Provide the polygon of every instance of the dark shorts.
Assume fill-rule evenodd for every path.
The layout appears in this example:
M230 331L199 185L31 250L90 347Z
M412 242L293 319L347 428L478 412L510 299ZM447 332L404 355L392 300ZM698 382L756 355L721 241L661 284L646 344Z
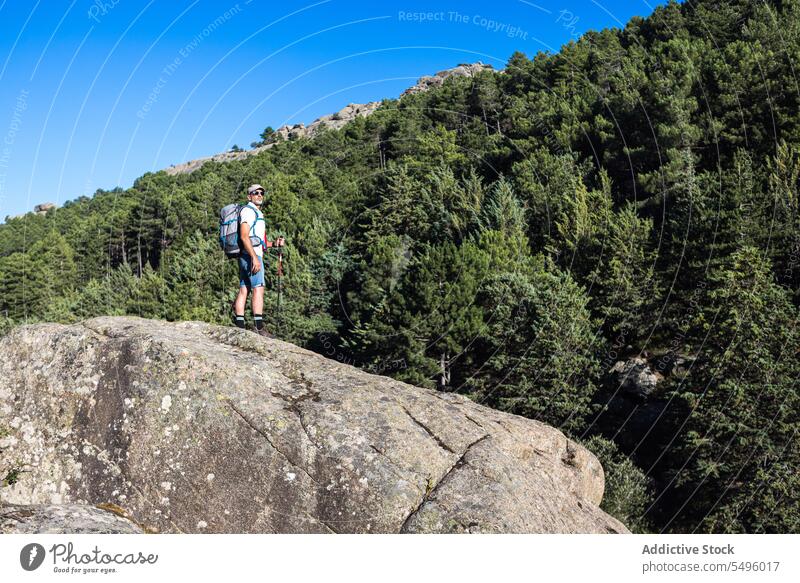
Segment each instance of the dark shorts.
M255 274L251 274L252 265L252 261L249 255L239 256L238 262L239 264L239 269L240 287L246 286L247 288L262 287L265 285L264 281L264 268L263 259L260 257L258 258L261 263L261 269Z

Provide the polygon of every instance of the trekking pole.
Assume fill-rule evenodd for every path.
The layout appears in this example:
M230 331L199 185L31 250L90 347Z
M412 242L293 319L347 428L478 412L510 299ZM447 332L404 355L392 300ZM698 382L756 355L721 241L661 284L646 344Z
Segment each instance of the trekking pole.
M277 247L278 251L277 274L278 279L277 282L277 306L276 321L279 334L280 334L282 326L281 301L282 293L282 285L283 269L282 265L283 259L283 250L282 246Z

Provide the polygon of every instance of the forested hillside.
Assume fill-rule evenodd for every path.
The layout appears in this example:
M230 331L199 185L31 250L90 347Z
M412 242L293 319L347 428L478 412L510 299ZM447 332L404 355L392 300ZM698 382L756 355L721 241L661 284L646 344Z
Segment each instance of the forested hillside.
M218 211L255 182L265 185L268 238L283 234L288 242L281 319L276 320L274 261L270 264L266 314L269 328L283 338L345 362L412 383L465 394L484 404L557 426L598 454L607 472L606 510L635 530L658 532L800 532L800 429L798 308L800 292L800 0L695 0L661 6L647 19L635 18L621 30L592 31L555 54L512 54L504 70L447 80L440 88L385 101L375 113L309 139L285 140L247 160L207 164L189 175L145 174L128 190L99 191L41 215L29 214L0 226L0 311L3 328L39 321L73 322L97 315L134 315L171 320L194 319L226 324L238 281L235 262L225 260L216 238ZM634 358L645 364L658 382L646 395L625 393L611 367Z

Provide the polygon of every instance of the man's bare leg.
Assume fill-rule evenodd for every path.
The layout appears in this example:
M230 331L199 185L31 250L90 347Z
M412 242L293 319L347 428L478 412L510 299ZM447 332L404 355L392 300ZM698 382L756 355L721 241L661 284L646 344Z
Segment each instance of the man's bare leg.
M262 326L264 295L265 286L253 287L252 307L252 311L255 323L257 329L260 329Z
M244 315L248 293L248 288L245 286L240 286L238 294L233 305L234 311L236 315Z

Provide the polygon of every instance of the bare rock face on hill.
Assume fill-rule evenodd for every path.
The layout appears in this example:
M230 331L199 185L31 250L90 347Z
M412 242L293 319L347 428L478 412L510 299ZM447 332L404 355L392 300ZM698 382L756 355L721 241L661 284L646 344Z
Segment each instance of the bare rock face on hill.
M14 484L0 488L0 498L5 504L90 505L113 508L143 530L159 532L333 532L354 533L443 532L576 533L628 532L624 525L598 509L604 486L603 470L593 454L542 423L494 411L458 395L438 393L367 373L278 340L264 339L248 331L193 322L171 323L133 318L98 318L75 325L42 324L17 328L0 340L0 477L14 473Z
M250 150L230 151L172 166L164 170L167 174L172 175L190 173L198 169L207 162L227 162L244 159L274 146L277 141L305 138L312 138L324 129L338 130L358 117L364 117L373 113L381 103L376 101L365 104L349 104L338 112L320 117L307 126L302 123L282 126L275 131L276 142L269 143Z
M479 61L472 64L461 64L456 67L438 72L432 76L422 76L415 85L405 90L401 95L413 94L426 91L442 85L447 78L452 77L472 77L484 70L493 70L493 67Z
M363 104L349 104L335 113L326 115L316 119L307 126L302 123L282 126L275 131L275 135L278 140L284 140L306 138L312 138L323 129L330 129L337 130L359 117L365 117L375 112L381 104L380 100ZM447 78L467 76L471 77L484 70L494 70L491 65L484 64L479 61L472 64L461 64L456 67L437 72L434 76L422 76L415 85L405 90L402 95L420 93L442 85ZM210 156L170 166L164 170L169 175L187 174L195 171L208 162L217 162L221 163L244 159L274 146L276 141L248 150L232 151L220 153Z

